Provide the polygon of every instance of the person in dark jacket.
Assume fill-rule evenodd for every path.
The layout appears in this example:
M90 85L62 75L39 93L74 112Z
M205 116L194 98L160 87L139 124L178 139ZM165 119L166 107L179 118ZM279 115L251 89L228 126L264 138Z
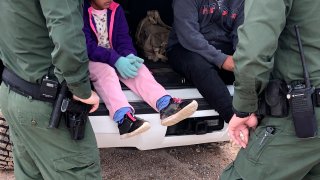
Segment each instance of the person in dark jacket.
M232 99L226 85L232 83L234 79L233 72L234 64L232 56L236 48L238 40L237 33L237 28L243 23L244 13L243 15L244 0L240 0L236 1L232 0L173 0L174 21L171 33L168 40L167 55L170 63L174 70L186 77L186 79L193 83L202 95L208 102L219 114L227 123L233 115L232 106Z
M160 84L156 82L147 67L143 64L144 60L137 56L128 31L128 27L122 7L111 0L90 0L91 7L84 6L84 31L86 38L88 55L91 60L89 64L90 77L96 90L103 100L110 113L110 117L118 124L119 132L122 138L132 137L148 130L150 126L148 122L134 115L134 109L128 102L121 88L119 80L121 81L134 92L138 95L152 107L160 113L161 124L165 126L171 126L183 120L193 114L199 106L195 100L189 101L171 97Z

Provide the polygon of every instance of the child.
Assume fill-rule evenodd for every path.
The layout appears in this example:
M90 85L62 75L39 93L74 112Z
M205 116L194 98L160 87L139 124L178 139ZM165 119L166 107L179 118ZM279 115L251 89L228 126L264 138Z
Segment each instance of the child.
M111 0L89 0L91 7L84 7L84 31L86 39L88 55L91 61L89 63L90 77L97 92L103 100L110 113L110 117L114 119L118 124L119 131L122 138L128 138L146 131L150 128L150 124L146 121L134 115L134 109L128 102L121 88L119 80L134 92L142 97L143 100L160 113L161 124L165 126L170 126L179 122L193 114L197 109L198 105L195 100L189 101L173 98L169 95L161 85L157 83L145 65L143 64L144 60L136 56L136 52L134 48L128 32L128 26L125 18L123 9L116 3Z

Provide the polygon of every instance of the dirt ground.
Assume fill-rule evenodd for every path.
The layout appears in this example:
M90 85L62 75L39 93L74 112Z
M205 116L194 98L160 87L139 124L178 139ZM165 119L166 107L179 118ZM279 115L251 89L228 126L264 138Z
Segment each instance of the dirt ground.
M209 180L214 180L218 179L219 175L226 165L234 159L239 149L239 148L231 145L231 143L223 142L221 143L214 143L188 146L159 149L154 150L142 151L132 148L113 148L101 149L100 151L103 179L113 180L129 180L136 179L134 180L153 179L162 180L167 179L182 180L198 180L202 179ZM0 171L0 180L13 180L15 179L12 171Z

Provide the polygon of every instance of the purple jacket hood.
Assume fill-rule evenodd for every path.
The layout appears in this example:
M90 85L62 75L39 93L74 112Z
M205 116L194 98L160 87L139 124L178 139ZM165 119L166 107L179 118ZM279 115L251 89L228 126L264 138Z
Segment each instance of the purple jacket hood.
M126 56L130 54L136 54L136 50L134 49L131 37L129 35L129 30L128 26L123 9L118 3L112 2L109 7L107 11L107 18L108 36L111 48L106 48L98 46L98 42L96 30L96 26L92 14L91 15L92 7L84 5L84 13L83 17L84 23L83 31L85 35L88 55L90 60L98 62L106 63L114 67L115 62L122 56Z

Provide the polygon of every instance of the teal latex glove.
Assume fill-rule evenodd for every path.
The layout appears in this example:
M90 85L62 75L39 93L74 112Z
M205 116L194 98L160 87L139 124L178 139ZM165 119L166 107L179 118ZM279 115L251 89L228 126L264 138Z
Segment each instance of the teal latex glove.
M142 65L144 61L143 59L139 57L134 55L135 54L130 54L126 56L127 58L131 59L135 59L135 61L134 65L139 69Z
M122 77L125 79L132 78L134 78L137 74L138 69L134 64L136 60L124 57L121 57L116 61L115 66L117 69L117 70L121 76Z

